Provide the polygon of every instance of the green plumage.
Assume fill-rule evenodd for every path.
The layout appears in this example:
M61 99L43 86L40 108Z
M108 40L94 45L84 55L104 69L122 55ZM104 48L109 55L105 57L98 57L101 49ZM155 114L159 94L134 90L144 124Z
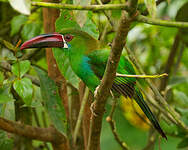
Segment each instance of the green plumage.
M72 29L67 29L62 31L62 35L70 34L75 37L69 42L68 43L70 44L68 49L69 53L69 59L73 70L83 81L90 89L93 93L98 85L99 85L105 70L106 65L110 51L108 50L102 49L98 49L98 41L97 41L89 35L86 33ZM135 99L138 104L155 128L162 136L162 137L166 138L166 136L162 130L157 120L144 100L142 95L138 88L136 86L136 78L118 77L116 77L112 86L112 91L120 94L126 97L129 97ZM117 69L117 73L134 75L135 73L134 69L131 63L123 56L121 56L119 64Z
M99 49L98 45L98 41L88 34L88 33L70 28L70 29L67 28L62 30L60 34L56 33L52 34L47 34L38 36L22 44L21 49L40 47L40 48L45 47L60 47L65 50L68 57L69 57L69 61L72 68L75 73L89 88L93 92L95 91L97 86L99 85L105 71L106 66L108 58L110 51L103 49ZM125 97L129 97L136 100L136 101L155 128L163 137L167 139L157 120L144 100L142 95L136 85L136 78L119 77L118 75L113 82L111 90L116 93ZM117 73L122 74L134 75L135 73L134 69L131 63L123 56L121 56L117 69Z

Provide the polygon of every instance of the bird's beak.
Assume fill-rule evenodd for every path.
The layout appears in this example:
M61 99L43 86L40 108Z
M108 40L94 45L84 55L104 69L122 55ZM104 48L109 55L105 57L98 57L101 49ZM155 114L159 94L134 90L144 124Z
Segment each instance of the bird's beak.
M58 33L53 33L51 34L43 34L35 37L23 43L20 48L21 50L29 48L52 48L52 47L54 48L59 47L64 48L68 48L68 46L65 40L64 39L63 35L62 35Z

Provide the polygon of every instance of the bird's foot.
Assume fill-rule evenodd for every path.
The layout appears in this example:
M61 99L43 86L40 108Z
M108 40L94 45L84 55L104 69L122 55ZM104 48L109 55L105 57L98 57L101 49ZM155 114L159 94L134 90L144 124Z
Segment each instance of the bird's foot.
M96 97L99 87L100 86L97 86L94 92L94 97Z
M99 116L94 112L95 106L95 101L92 103L91 104L90 109L92 114L95 116Z

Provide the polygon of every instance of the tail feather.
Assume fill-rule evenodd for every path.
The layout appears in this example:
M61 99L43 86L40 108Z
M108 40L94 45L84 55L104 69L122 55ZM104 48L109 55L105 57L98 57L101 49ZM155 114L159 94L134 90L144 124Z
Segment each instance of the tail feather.
M135 89L135 93L134 98L135 99L137 103L145 114L150 121L158 132L160 133L162 137L164 137L167 141L167 138L165 134L161 128L156 118L153 113L152 113L150 109L144 100L144 99L141 93L138 89Z

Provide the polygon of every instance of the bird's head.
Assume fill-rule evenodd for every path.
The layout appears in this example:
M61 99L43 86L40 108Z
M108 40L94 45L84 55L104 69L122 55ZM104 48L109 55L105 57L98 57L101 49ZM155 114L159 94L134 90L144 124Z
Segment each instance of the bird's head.
M21 50L29 48L57 48L71 49L71 47L76 45L77 49L78 50L79 50L78 47L82 45L86 45L84 46L88 48L87 49L88 52L94 49L97 49L98 47L98 41L93 38L92 36L85 32L80 30L78 30L71 28L66 28L68 29L64 29L58 33L43 34L35 37L25 42L21 45Z

